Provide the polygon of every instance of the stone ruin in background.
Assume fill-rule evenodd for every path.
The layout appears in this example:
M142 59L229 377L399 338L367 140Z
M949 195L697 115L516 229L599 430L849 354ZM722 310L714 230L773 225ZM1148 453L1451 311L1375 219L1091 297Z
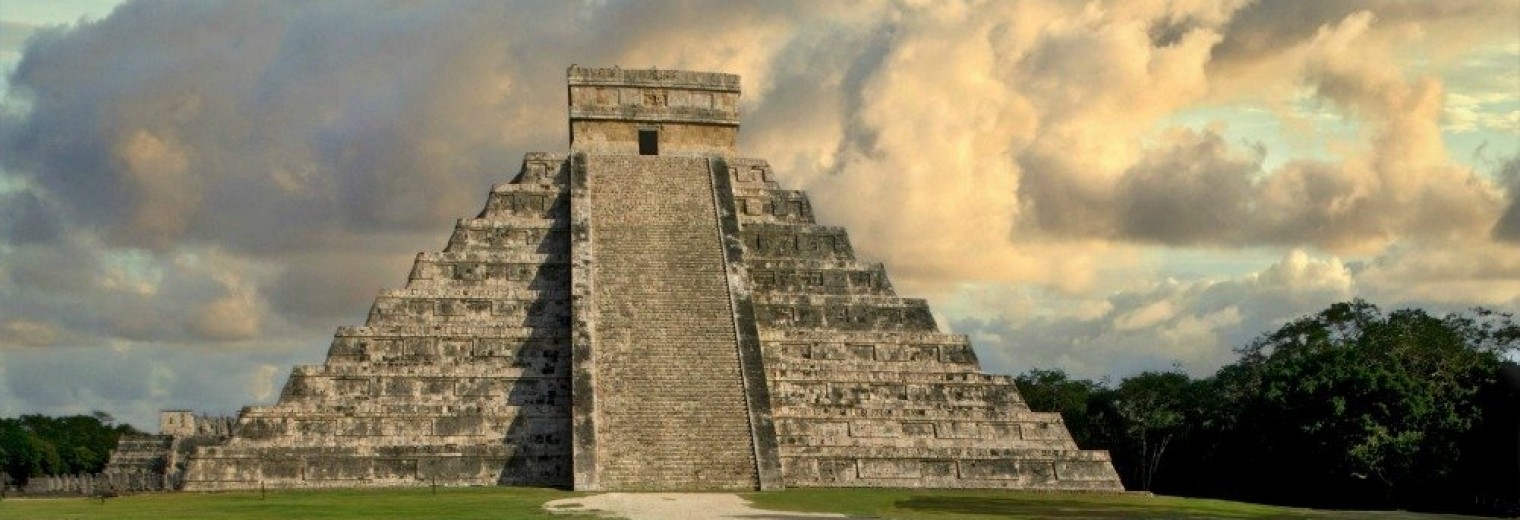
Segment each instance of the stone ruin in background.
M160 435L127 435L120 438L103 472L95 474L56 475L33 477L18 491L30 496L106 496L124 492L161 491L181 489L180 479L188 464L188 456L199 447L225 443L231 437L237 418L197 415L189 411L173 410L160 412Z
M1106 452L1078 450L1058 414L1030 411L1008 376L983 373L966 336L940 333L924 300L897 295L882 264L857 260L845 229L816 223L806 193L781 188L765 160L737 156L739 78L731 74L571 67L568 72L570 147L568 153L528 153L513 181L493 186L479 215L457 221L443 251L419 253L405 287L380 292L363 326L339 327L323 365L295 367L276 404L244 408L230 429L185 449L186 425L165 419L165 436L125 440L112 461L153 460L168 486L191 490L442 485L545 485L587 490L747 490L792 487L886 487L1123 490Z

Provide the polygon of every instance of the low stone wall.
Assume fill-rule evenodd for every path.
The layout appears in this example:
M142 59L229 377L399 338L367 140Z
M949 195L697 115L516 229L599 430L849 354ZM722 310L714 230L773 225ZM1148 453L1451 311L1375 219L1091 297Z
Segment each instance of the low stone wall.
M170 490L163 474L144 473L84 474L34 477L18 490L21 494L29 496L98 496L104 494L116 494Z

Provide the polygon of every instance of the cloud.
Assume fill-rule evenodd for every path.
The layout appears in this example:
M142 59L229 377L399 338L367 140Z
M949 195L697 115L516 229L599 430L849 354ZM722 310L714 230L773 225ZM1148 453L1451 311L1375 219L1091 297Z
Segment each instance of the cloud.
M244 405L272 402L294 362L309 363L320 362L320 353L293 352L289 345L264 345L258 349L220 352L189 352L173 346L146 345L112 348L94 348L57 346L22 349L0 349L0 416L12 416L22 413L72 414L106 410L119 420L149 430L156 429L158 409L185 409L231 415Z
M385 240L378 244L363 244L353 240L349 247L314 250L308 253L291 255L278 276L267 285L268 305L283 318L309 327L330 328L337 324L352 323L364 319L378 290L388 287L397 287L405 283L416 253L410 249L424 247L431 243L438 248L449 230L438 225L434 232L399 240Z
M1156 242L1169 245L1211 244L1237 246L1251 244L1309 245L1342 252L1375 252L1404 237L1479 236L1498 216L1499 192L1491 182L1471 169L1450 163L1440 133L1442 85L1434 78L1406 79L1381 46L1369 42L1375 16L1359 10L1302 38L1282 51L1297 63L1291 67L1320 99L1363 123L1368 142L1346 150L1337 161L1298 159L1269 172L1261 168L1263 148L1236 149L1228 144L1218 130L1168 130L1148 148L1134 150L1128 166L1117 172L1087 158L1123 153L1075 149L1083 140L1063 135L1059 144L1026 150L1020 195L1042 229L1070 235ZM1121 126L1111 135L1088 141L1125 142L1121 135L1135 130ZM1085 121L1081 128L1101 133L1112 127ZM1186 98L1189 93L1161 91Z
M301 356L318 356L335 326L360 321L377 289L401 285L414 252L440 248L454 218L476 213L490 184L511 178L524 152L565 147L563 70L568 64L725 70L744 76L742 153L771 160L785 185L809 190L820 221L848 227L864 259L884 261L902 294L940 298L979 293L981 310L953 303L949 323L984 338L995 371L1034 362L1097 374L1164 366L1175 359L1196 370L1222 362L1230 346L1291 315L1364 292L1410 302L1510 302L1516 246L1515 188L1447 158L1442 124L1492 121L1497 105L1438 65L1502 45L1517 8L1504 2L1110 2L761 2L339 2L128 2L103 19L36 30L21 50L0 118L0 351L7 358L5 406L59 411L73 402L147 409L178 405L214 383L216 405L270 397L284 369ZM1353 128L1312 157L1240 140L1225 123L1174 129L1165 122L1180 110L1222 105L1263 109L1311 142L1321 136L1306 109ZM1154 258L1174 250L1278 258L1273 266L1165 280ZM86 376L153 382L74 394L29 378L32 370L66 370ZM174 361L122 363L144 354Z
M7 60L13 55L19 55L26 41L37 28L32 25L6 20L0 22L0 56Z
M1251 237L1256 217L1252 213L1258 197L1253 178L1260 173L1262 158L1260 153L1232 149L1218 133L1174 129L1164 137L1165 144L1152 149L1126 171L1118 185L1114 210L1123 234L1141 240L1152 240L1160 243L1181 244L1196 242L1241 242Z
M1223 32L1226 36L1212 52L1212 66L1238 73L1240 68L1258 67L1281 58L1285 49L1311 38L1324 27L1334 25L1360 12L1374 13L1381 22L1398 32L1388 36L1401 38L1422 37L1421 43L1436 47L1462 49L1486 38L1484 31L1504 31L1512 27L1516 6L1481 0L1458 0L1438 3L1391 0L1318 0L1314 1L1282 1L1252 2L1233 14Z
M0 240L17 245L53 241L61 234L62 226L56 211L36 193L29 190L20 190L7 193L0 192Z
M1301 315L1316 312L1328 304L1353 298L1359 289L1351 270L1336 257L1317 257L1295 249L1260 271L1233 278L1183 281L1169 279L1131 290L1121 291L1085 306L1093 311L1044 315L1015 312L993 316L952 319L952 329L970 335L987 369L999 372L1018 372L1034 368L1061 368L1078 377L1120 376L1144 370L1166 370L1176 365L1195 375L1204 376L1235 359L1234 348Z
M1500 169L1500 178L1506 183L1509 201L1507 208L1492 230L1493 236L1497 239L1512 242L1520 242L1520 155L1506 160Z
M62 334L57 328L47 323L19 319L0 322L0 347L50 346L58 343Z
M262 332L273 334L264 339L275 339L290 329L280 320L271 320L258 287L272 277L269 265L228 255L216 249L188 248L166 255L101 248L100 243L74 234L54 244L34 244L0 254L5 266L0 279L0 315L47 326L73 345L107 346L124 341L216 346L254 338ZM0 345L34 343L20 333L36 328L14 331L0 328Z

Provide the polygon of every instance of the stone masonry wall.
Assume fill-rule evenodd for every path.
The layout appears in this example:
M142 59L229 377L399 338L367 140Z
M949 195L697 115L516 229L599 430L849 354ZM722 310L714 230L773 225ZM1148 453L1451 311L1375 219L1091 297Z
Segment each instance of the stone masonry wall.
M595 365L595 480L600 489L756 489L759 485L722 244L707 159L697 158L624 155L589 155L586 159L587 202L590 213L589 246L592 257L591 287L595 304L590 319L595 321L591 360Z
M682 71L571 67L567 72L571 150L601 154L639 154L639 130L654 130L657 134L659 155L681 155L697 157L732 155L735 151L739 121L739 78L731 74Z
M166 486L162 475L146 473L99 473L32 477L25 486L19 487L19 492L26 496L40 497L85 496L113 496L125 493L164 491L174 489Z
M381 291L364 326L339 328L323 365L295 367L276 405L244 408L227 443L200 447L193 452L183 483L190 490L243 489L260 487L329 487L505 484L568 485L570 480L569 359L568 172L564 155L528 154L515 181L493 187L482 212L475 219L459 219L444 251L419 253L405 288Z

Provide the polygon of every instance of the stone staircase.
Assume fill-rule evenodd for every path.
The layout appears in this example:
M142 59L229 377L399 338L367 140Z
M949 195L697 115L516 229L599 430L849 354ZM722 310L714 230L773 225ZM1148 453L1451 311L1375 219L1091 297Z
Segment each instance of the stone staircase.
M757 489L759 482L744 382L741 372L737 329L708 161L704 158L621 155L591 155L586 158L587 197L590 223L591 286L594 290L589 318L595 325L592 343L595 376L596 482L603 489Z

